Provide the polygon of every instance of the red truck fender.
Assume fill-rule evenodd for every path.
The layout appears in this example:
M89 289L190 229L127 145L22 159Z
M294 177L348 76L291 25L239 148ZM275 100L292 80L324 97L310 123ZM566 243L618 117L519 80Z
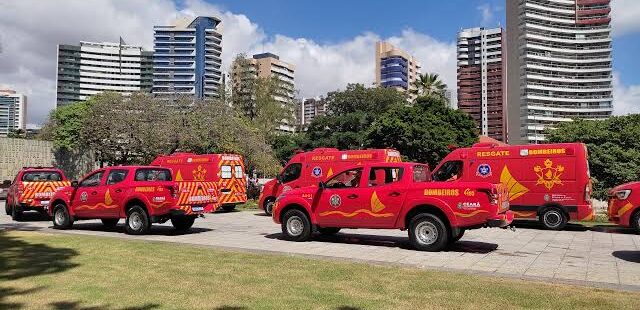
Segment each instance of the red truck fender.
M312 209L311 205L312 201L310 201L299 196L294 196L285 200L277 201L277 206L274 210L274 215L278 216L278 221L279 223L285 209L287 209L293 205L296 205L302 208L306 212L309 217L312 224L316 224L316 217Z
M421 198L416 198L405 201L405 206L396 221L396 226L402 229L406 229L409 223L405 220L407 215L411 212L417 208L425 206L428 207L433 207L438 209L444 213L451 227L457 227L458 225L457 217L456 217L451 208L446 202L441 199L434 197L419 197Z

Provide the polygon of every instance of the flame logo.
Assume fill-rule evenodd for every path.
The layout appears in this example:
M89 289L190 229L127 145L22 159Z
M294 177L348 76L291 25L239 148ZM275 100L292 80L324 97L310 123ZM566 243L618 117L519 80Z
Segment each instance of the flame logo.
M500 183L501 183L507 188L509 195L509 201L512 201L518 198L527 193L530 190L524 186L515 179L510 172L507 166L505 165L501 173L500 179Z
M110 205L114 202L113 201L111 197L110 192L108 189L105 194L104 201L104 202L106 205Z
M205 179L206 169L203 168L202 165L198 165L198 167L194 170L192 171L194 179L194 181L204 181Z
M553 161L547 158L544 162L544 168L539 165L534 167L534 171L538 177L536 185L544 185L549 191L556 185L563 185L561 178L564 171L564 166L560 165L553 166Z

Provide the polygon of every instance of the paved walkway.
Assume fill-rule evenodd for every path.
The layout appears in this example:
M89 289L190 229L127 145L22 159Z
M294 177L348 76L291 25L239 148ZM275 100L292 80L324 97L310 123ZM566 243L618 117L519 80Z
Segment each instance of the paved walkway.
M170 224L155 225L150 235L142 236L131 236L124 234L122 222L115 231L108 231L97 221L82 221L74 223L74 228L64 233L106 236L123 238L174 242L228 248L256 252L274 252L323 258L344 259L380 264L390 264L432 269L441 269L528 279L640 291L640 236L624 230L605 231L605 227L592 230L574 224L569 231L556 232L536 229L531 225L527 228L518 228L516 232L500 229L481 229L468 231L462 239L448 250L436 253L414 251L409 248L406 232L386 230L343 230L338 235L329 237L318 236L309 242L299 243L280 240L280 227L258 212L232 212L207 215L205 219L198 219L191 233L179 235L174 232ZM0 229L13 229L57 231L50 228L52 222L40 220L36 214L28 216L27 221L16 223L3 213L0 217ZM4 211L4 206L0 201L0 210Z

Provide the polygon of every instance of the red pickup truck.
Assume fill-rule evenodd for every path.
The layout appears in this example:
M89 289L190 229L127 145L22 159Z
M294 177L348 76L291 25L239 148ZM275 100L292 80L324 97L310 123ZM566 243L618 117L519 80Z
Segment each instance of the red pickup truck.
M49 215L53 217L54 228L61 229L71 228L75 220L92 219L101 219L104 225L108 227L115 227L121 218L125 218L125 231L130 234L144 234L149 231L152 223L163 223L169 220L177 230L188 230L193 224L196 218L204 212L204 205L211 203L215 198L215 193L210 193L203 184L194 184L192 191L182 192L173 180L171 170L167 168L152 166L115 166L96 170L90 173L78 182L74 181L71 186L65 187L58 191L51 199Z
M69 185L70 183L65 176L62 170L52 167L25 167L19 171L14 180L7 190L7 200L5 204L5 210L7 215L11 215L13 220L18 221L22 219L23 212L28 211L37 211L46 215L46 208L49 204L51 198L57 190Z
M508 195L503 185L484 182L433 182L427 165L416 163L368 163L352 166L337 173L325 182L320 182L318 187L308 187L293 189L282 194L277 198L273 211L273 221L281 225L285 239L293 241L305 241L309 239L315 227L321 234L335 234L342 228L358 228L407 229L411 243L418 250L437 251L461 238L465 230L484 227L506 227L513 221L513 214L509 210Z

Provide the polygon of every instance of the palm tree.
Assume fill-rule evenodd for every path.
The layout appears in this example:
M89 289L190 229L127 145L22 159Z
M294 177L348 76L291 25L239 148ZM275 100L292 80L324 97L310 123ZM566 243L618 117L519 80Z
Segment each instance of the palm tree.
M445 92L448 86L439 79L439 75L435 73L431 74L429 72L425 74L420 74L418 78L412 84L413 87L410 89L410 93L419 96L431 97L435 97L441 99L445 99Z

